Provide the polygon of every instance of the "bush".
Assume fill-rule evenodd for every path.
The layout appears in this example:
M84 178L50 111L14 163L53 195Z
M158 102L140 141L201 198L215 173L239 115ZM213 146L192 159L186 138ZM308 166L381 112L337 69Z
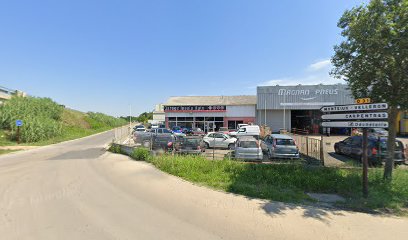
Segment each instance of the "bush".
M120 118L116 118L102 113L89 112L87 113L88 117L86 119L90 125L92 129L97 129L111 127L116 127L125 125L127 123L126 120Z
M111 145L110 146L108 150L109 151L113 153L122 153L122 151L120 145L113 144Z
M150 159L150 151L148 149L139 147L140 148L137 148L132 152L131 157L136 160L139 160L146 161Z
M23 142L34 142L48 139L52 137L60 135L62 132L61 118L64 108L48 98L24 97L19 97L15 96L0 106L0 128L10 130L12 133L11 137L16 139L16 132L17 128L15 125L15 121L19 119L23 120L23 125L20 130L21 130L20 140Z

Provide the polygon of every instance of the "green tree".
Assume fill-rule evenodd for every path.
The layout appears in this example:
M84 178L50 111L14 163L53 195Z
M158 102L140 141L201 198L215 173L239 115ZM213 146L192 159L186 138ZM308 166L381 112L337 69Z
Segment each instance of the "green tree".
M408 0L373 0L367 4L359 6L346 11L340 19L337 26L342 29L341 35L345 38L340 44L334 47L335 53L332 59L333 67L332 74L339 78L344 78L348 83L355 98L364 97L369 97L378 102L387 102L389 105L389 134L387 147L388 153L384 171L384 179L391 179L394 164L393 153L395 149L395 143L397 123L396 120L399 109L408 109L408 11Z

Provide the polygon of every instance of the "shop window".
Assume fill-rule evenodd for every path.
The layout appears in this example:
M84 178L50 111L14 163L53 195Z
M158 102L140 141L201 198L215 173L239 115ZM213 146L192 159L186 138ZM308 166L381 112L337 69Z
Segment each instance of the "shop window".
M204 117L196 117L195 120L198 121L204 121Z
M192 122L193 121L193 117L187 117L186 116L185 121L191 121Z
M184 117L177 117L177 121L186 121L186 118Z
M169 116L168 121L176 121L176 117L170 117Z
M215 118L213 117L205 117L205 121L214 121Z
M404 114L404 119L408 119L408 112L407 110Z
M224 121L223 117L215 117L215 121L223 122Z

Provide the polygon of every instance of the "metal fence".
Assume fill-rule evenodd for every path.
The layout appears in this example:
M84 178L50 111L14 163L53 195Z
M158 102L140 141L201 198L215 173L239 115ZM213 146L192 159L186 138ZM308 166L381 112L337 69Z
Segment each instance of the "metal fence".
M311 137L306 136L302 135L292 134L291 135L296 142L299 148L300 153L309 160L314 160L319 162L319 164L324 165L324 158L323 139L318 139Z
M114 136L113 143L120 144L128 145L132 144L132 138L131 133L132 135L133 126L131 126L127 125L127 126L120 127L115 129L114 132Z

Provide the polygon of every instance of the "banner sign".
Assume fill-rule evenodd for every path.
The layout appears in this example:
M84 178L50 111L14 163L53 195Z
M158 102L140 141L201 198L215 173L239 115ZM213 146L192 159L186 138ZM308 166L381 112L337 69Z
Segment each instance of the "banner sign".
M384 110L388 109L388 104L386 103L374 103L372 104L362 104L346 105L326 106L321 108L320 110L323 112L344 112L361 111Z
M369 113L353 113L337 114L333 114L323 115L322 118L324 120L370 120L387 119L388 117L388 113L384 112L373 112Z
M347 122L341 121L343 122L324 122L322 123L322 127L338 127L343 128L341 127L360 128L388 128L388 122L359 122L353 121Z
M207 106L164 106L164 111L167 112L225 112L226 110L226 106L224 105L209 105L211 106L205 105Z

